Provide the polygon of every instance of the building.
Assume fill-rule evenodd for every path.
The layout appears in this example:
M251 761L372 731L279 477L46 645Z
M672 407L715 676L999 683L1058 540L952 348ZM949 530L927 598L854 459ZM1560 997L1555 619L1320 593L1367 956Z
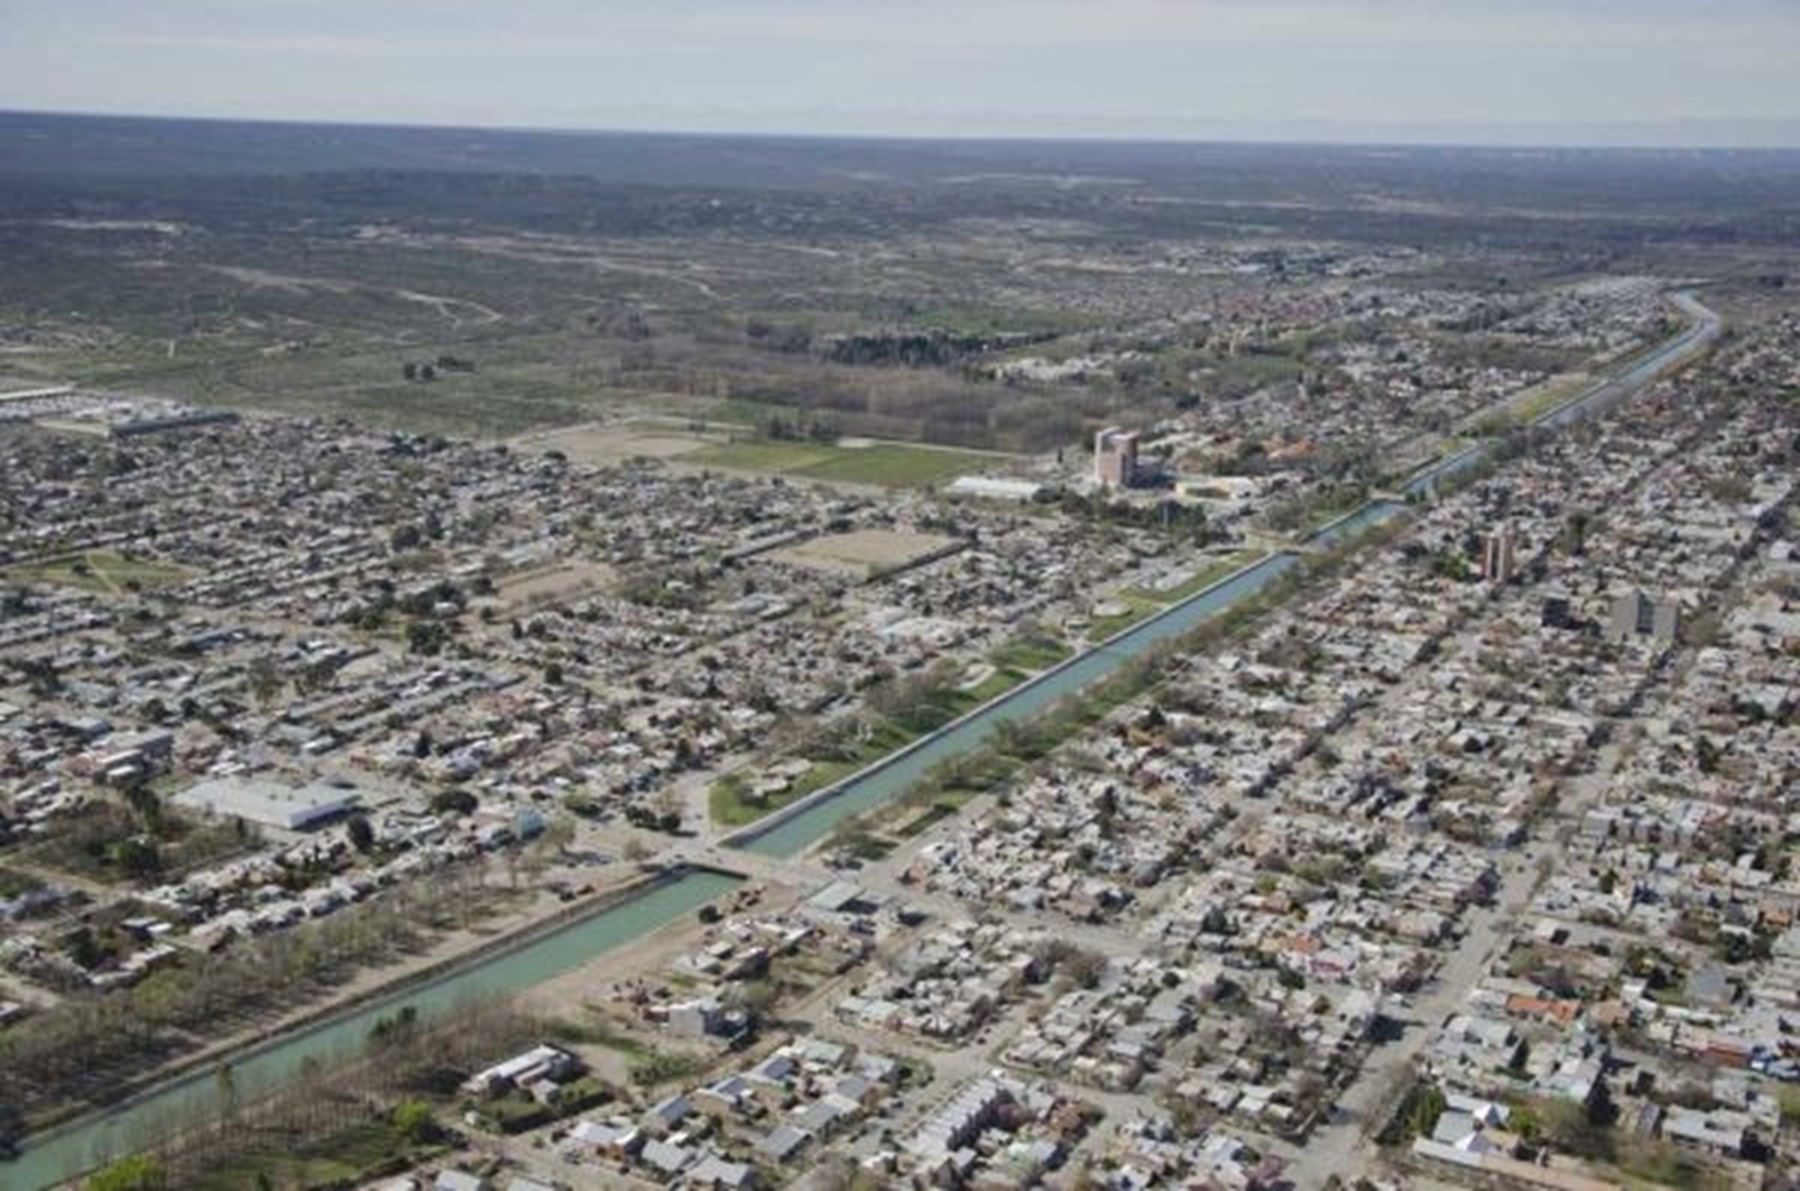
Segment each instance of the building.
M1505 524L1485 538L1481 573L1484 580L1496 584L1504 584L1510 582L1516 573L1516 537L1512 526Z
M302 831L317 827L356 808L361 801L359 793L321 782L297 788L274 781L241 777L222 777L203 781L174 796L172 801L183 808L211 815L240 818L258 825L290 831Z
M948 488L949 495L982 499L1012 501L1020 503L1031 503L1040 499L1045 491L1045 485L1033 481L972 475L957 478Z
M1679 635L1680 607L1673 599L1655 600L1640 590L1635 589L1616 598L1607 624L1607 636L1609 640L1622 642L1637 637L1650 637L1661 643L1673 643Z
M556 1082L573 1077L581 1065L574 1056L553 1046L540 1045L476 1074L465 1082L464 1089L470 1092L492 1096L516 1088L524 1088L544 1080Z
M1098 431L1095 441L1095 479L1104 488L1130 488L1137 481L1139 467L1138 452L1140 437L1137 433L1114 427Z

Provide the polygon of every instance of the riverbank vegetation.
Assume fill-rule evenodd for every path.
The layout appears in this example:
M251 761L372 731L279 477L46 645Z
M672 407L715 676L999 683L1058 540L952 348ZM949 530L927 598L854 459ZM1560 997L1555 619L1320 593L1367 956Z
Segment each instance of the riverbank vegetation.
M235 1031L260 1032L285 1013L332 993L362 970L422 954L449 930L465 927L502 907L506 892L486 882L483 867L470 863L447 867L415 883L295 929L242 938L219 951L186 953L129 987L71 994L55 1007L33 1016L27 1026L0 1033L0 1067L7 1071L6 1099L13 1132L23 1134L122 1097L184 1058L223 1042Z

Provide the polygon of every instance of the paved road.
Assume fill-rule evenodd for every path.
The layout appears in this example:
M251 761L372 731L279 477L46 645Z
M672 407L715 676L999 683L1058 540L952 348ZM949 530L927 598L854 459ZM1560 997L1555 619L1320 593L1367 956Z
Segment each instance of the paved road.
M1302 1151L1286 1148L1298 1187L1322 1187L1327 1177L1338 1173L1346 1182L1375 1173L1370 1167L1379 1154L1368 1132L1380 1129L1396 1088L1445 1017L1460 1008L1535 893L1544 872L1559 871L1569 846L1569 837L1540 843L1507 860L1494 906L1473 908L1466 917L1466 931L1455 949L1445 958L1429 991L1415 1000L1413 1013L1400 1042L1375 1049L1341 1097L1331 1122L1315 1130ZM1558 819L1577 822L1603 795L1622 760L1623 746L1613 743L1600 752L1593 770L1569 783Z

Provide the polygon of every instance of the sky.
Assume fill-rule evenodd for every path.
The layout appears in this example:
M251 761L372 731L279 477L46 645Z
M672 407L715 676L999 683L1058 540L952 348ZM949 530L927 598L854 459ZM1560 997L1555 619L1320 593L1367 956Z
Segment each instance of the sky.
M434 124L851 134L1085 136L1570 143L1800 144L1800 0L0 0L0 109Z

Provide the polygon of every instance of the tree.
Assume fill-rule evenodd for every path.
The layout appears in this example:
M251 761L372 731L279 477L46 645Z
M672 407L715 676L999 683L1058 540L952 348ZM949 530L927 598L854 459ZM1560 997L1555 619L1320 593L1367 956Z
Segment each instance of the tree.
M1434 1084L1422 1084L1413 1097L1408 1116L1408 1124L1414 1135L1430 1137L1446 1107L1445 1097Z
M87 1191L159 1191L168 1186L167 1172L157 1160L147 1155L134 1155L119 1160L90 1177L86 1183Z
M679 829L682 817L683 803L680 794L672 787L664 786L651 796L649 801L651 811L655 814L659 829L672 833Z
M422 656L435 656L440 653L450 637L450 631L443 622L432 620L413 620L407 625L406 636L409 651Z
M465 789L452 788L441 791L434 796L431 803L433 810L439 813L448 813L471 814L479 807L479 801L475 795Z
M397 1104L392 1111L391 1124L395 1137L404 1143L412 1145L420 1145L430 1143L437 1135L437 1127L430 1104L416 1099L406 1099Z
M375 845L375 836L373 828L367 816L358 814L352 816L347 822L346 827L348 838L358 852L366 854L372 851Z
M134 837L119 841L113 848L113 861L125 874L137 879L148 879L160 874L162 867L161 855L155 845L141 838Z
M734 999L737 1007L744 1014L752 1029L756 1029L765 1021L778 1000L778 991L769 980L755 980L738 985Z
M252 697L259 706L266 707L271 704L283 685L283 679L279 667L273 659L265 654L253 658L247 668L247 679Z
M235 1113L238 1103L238 1092L235 1071L229 1062L220 1062L215 1069L214 1078L222 1115L228 1118Z
M1537 1120L1543 1139L1556 1150L1583 1158L1608 1158L1613 1150L1610 1131L1597 1115L1598 1097L1595 1106L1584 1105L1568 1097L1545 1097L1535 1103Z

